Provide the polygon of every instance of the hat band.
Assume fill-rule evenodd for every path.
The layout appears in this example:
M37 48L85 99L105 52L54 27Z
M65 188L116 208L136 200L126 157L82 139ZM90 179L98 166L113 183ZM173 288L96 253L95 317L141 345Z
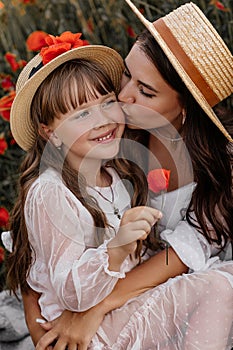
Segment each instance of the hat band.
M29 75L28 79L32 77L39 69L43 67L43 62L40 62L38 65L38 66L32 68L32 69Z
M161 18L152 23L153 25L164 41L170 50L178 60L186 72L205 98L209 105L212 107L219 103L221 101L218 97L214 92L200 73L173 35L170 29L166 25L162 18Z

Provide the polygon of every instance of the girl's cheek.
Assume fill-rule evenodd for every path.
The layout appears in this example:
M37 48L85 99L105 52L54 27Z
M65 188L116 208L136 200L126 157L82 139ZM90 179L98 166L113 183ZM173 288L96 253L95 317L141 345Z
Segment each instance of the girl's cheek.
M72 123L73 124L68 126L70 127L64 127L60 129L57 133L58 137L62 140L63 143L68 144L66 145L72 144L85 134L92 129L90 125L90 124L83 125Z
M121 103L119 103L114 107L114 111L112 115L113 119L113 122L116 122L120 124L125 124L125 116L123 111L121 107Z

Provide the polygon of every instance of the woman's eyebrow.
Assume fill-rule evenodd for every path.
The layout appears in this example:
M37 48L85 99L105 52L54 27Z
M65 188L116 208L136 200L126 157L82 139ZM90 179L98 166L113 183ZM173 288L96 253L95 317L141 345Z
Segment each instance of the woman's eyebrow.
M149 85L140 80L137 80L139 84L143 85L145 87L150 90L155 91L153 92L158 93L158 91L156 89Z
M154 93L158 93L158 91L154 88L148 84L147 84L144 82L140 80L137 80L138 83L144 86L144 87L149 89L150 90L156 92ZM124 65L126 70L130 73L130 71L127 65L125 59L124 61Z

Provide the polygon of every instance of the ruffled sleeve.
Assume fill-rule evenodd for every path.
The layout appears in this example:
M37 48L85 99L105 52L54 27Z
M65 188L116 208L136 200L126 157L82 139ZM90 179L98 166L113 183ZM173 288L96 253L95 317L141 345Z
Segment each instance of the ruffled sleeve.
M74 285L77 297L79 304L78 309L83 310L87 309L94 305L99 301L104 299L108 294L110 294L119 278L125 278L125 272L129 271L130 267L129 259L126 259L123 263L119 272L111 271L109 270L109 266L107 250L107 245L108 241L105 241L103 245L100 246L96 249L88 249L80 258L74 262L72 270ZM85 280L85 294L83 294L84 290L83 285Z
M12 248L13 240L12 242L11 232L9 231L4 231L3 233L2 231L1 238L2 242L6 250L9 250L7 251L12 252Z
M91 307L99 302L107 296L113 289L118 279L125 276L124 272L128 270L127 260L122 264L122 268L120 272L109 271L108 266L108 258L106 242L98 248L87 248L85 240L87 236L95 236L95 230L92 217L83 205L67 189L62 183L56 182L38 182L32 186L28 194L25 206L25 216L28 229L29 238L35 254L36 259L30 270L28 281L29 285L35 290L42 294L40 304L43 310L43 315L49 318L51 314L58 316L59 312L54 305L58 305L62 308L68 308L75 311L82 311Z
M211 254L211 249L210 245L204 236L200 234L197 230L188 224L187 221L184 220L179 222L174 230L167 229L161 232L160 236L163 240L167 241L177 254L186 266L188 266L191 270L196 271L203 270L207 268L215 261L220 258L217 257L210 258Z

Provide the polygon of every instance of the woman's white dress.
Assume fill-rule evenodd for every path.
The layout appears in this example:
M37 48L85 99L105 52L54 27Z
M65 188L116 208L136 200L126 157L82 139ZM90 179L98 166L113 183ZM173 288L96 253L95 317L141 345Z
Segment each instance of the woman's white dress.
M233 343L233 261L220 261L218 254L218 247L210 246L204 237L188 224L183 218L193 190L194 183L177 190L151 199L152 206L162 210L164 216L160 222L161 238L167 241L190 269L190 273L175 277L129 301L122 307L107 314L92 341L89 349L134 350L183 350L208 350L230 350ZM59 175L50 169L41 175L30 188L25 205L25 214L29 237L35 253L36 259L31 268L28 280L29 285L42 296L39 301L43 317L49 320L56 318L65 308L80 312L98 303L111 292L119 278L124 278L126 272L137 263L127 258L118 272L109 271L108 266L107 243L115 234L120 221L114 213L112 204L97 193L96 190L111 201L111 187L88 189L89 193L95 197L107 216L108 221L115 229L110 229L105 232L104 243L98 246L95 229L91 215L81 203L64 185ZM117 174L110 169L113 180L114 205L119 209L121 216L130 206L130 198ZM232 259L229 245L221 255L222 259Z

